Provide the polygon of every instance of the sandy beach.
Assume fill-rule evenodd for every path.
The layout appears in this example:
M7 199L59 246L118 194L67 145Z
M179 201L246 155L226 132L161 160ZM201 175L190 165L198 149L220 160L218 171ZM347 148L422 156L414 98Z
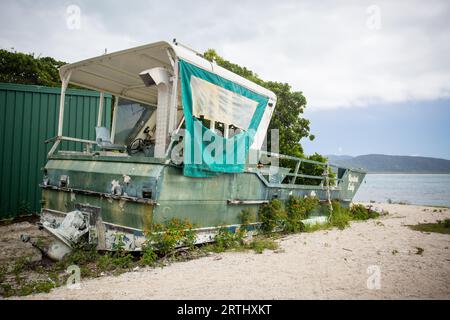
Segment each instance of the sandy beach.
M450 209L438 209L430 207L392 204L376 204L375 206L389 211L389 215L363 222L352 222L350 227L344 230L336 229L291 235L279 239L280 249L276 251L265 250L261 255L253 252L227 252L185 262L178 262L163 268L144 268L117 276L106 276L99 278L82 280L80 289L56 288L49 293L23 297L27 299L399 299L425 299L450 298L450 236L446 234L426 233L411 230L407 225L442 220L450 217Z

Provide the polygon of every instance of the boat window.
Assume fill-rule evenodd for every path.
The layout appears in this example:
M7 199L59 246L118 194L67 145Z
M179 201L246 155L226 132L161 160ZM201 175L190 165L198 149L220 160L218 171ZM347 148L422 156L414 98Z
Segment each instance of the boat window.
M116 115L116 132L114 140L114 144L128 145L134 140L149 119L156 108L148 105L133 101L125 99L120 98L118 103Z
M193 111L193 115L199 119L201 115L206 119L227 124L245 130L247 130L250 125L251 120L255 112L258 103L253 100L199 78L192 76L191 80Z

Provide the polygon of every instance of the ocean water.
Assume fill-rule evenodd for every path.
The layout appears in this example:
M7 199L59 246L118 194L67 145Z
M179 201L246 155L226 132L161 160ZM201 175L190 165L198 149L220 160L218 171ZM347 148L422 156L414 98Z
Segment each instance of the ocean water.
M450 174L367 174L355 196L354 201L368 202L371 200L378 202L388 202L390 198L394 202L404 202L412 204L425 205L450 206Z

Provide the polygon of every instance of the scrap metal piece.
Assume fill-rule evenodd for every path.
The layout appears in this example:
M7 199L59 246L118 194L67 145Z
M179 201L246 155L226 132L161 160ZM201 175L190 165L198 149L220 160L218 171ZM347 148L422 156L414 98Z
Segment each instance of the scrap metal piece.
M51 244L47 252L47 254L51 259L60 260L67 254L71 252L73 244L78 243L81 237L89 231L88 224L88 216L78 210L68 212L60 224L56 225L46 221L43 222L43 227L50 233L56 237L56 241Z

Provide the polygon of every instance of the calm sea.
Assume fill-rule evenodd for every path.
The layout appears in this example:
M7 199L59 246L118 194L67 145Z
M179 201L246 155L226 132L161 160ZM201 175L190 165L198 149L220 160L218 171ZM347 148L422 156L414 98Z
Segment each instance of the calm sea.
M406 202L411 204L428 205L450 206L450 174L367 174L364 181L355 195L354 201L368 202L371 200L378 202L386 202L390 199L395 202Z

